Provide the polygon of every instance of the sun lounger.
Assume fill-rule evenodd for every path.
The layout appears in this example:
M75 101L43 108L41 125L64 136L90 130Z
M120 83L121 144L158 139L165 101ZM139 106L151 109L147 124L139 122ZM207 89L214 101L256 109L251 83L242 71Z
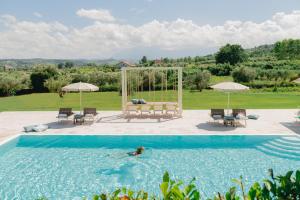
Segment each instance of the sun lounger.
M156 104L154 105L153 106L153 110L155 116L157 112L161 114L163 114L163 105L161 104Z
M142 116L144 113L151 114L151 107L153 107L149 104L142 104L140 109L141 113Z
M177 104L166 104L166 114L169 115L167 114L172 113L174 115L178 114Z
M244 126L248 125L247 124L247 119L248 119L246 114L246 110L244 109L233 109L232 112L232 116L233 116L235 121L235 125L241 121L244 121Z
M94 120L98 113L97 114L96 108L84 108L83 114L84 118L84 120L90 121L94 121Z
M59 111L57 118L58 118L58 121L69 120L67 119L75 113L72 112L72 108L60 108Z
M132 112L134 112L134 114L138 114L139 112L139 105L135 104L130 104L126 106L126 113L127 115L131 115Z
M221 119L223 122L225 114L225 113L224 109L211 109L211 111L210 115L212 119L216 122L219 122Z

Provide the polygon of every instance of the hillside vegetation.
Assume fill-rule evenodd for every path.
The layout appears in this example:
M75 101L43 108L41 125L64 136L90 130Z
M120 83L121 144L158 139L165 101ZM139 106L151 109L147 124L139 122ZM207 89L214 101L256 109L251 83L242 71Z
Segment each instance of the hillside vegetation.
M268 93L272 94L267 101L276 101L275 97L285 93L295 93L294 98L298 98L299 86L292 81L300 77L300 40L287 39L271 45L266 45L244 50L239 44L228 44L220 48L220 50L213 55L191 57L175 58L162 58L154 60L148 60L146 56L142 57L140 61L135 65L138 67L167 67L178 66L183 67L183 87L187 92L184 94L190 97L189 92L202 91L201 96L205 96L205 94L216 95L208 90L210 85L224 81L232 81L239 82L248 86L252 89L249 93ZM116 92L115 94L120 94L121 72L119 64L116 60L109 60L104 64L99 61L75 60L53 60L32 59L28 60L5 60L0 61L0 96L16 96L35 93L60 93L61 87L67 84L81 81L91 83L98 86L101 92ZM153 78L155 82L151 89L159 91L164 87L174 88L176 84L176 74L172 73L168 73L164 81L167 81L166 85L162 85L162 74L156 72ZM136 81L132 82L134 88L138 88L139 91L147 91L149 88L149 74L140 74L136 73L134 76L141 81ZM188 108L207 108L211 106L192 106L197 105L196 101L192 98L191 102L185 105ZM252 108L270 107L263 103L260 105L253 105ZM10 101L14 102L13 98L7 98L1 102ZM115 104L107 108L116 108L119 107ZM293 103L284 107L297 106ZM273 107L283 107L275 103ZM246 94L241 94L243 98L247 99ZM57 108L53 104L51 108Z

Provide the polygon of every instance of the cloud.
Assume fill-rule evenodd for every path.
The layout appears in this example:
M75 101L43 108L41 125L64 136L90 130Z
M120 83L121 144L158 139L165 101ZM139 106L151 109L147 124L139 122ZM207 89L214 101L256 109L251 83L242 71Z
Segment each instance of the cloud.
M42 14L38 12L34 12L33 15L39 18L42 18L44 16Z
M89 10L83 9L81 9L76 12L76 13L78 16L88 18L94 20L96 20L106 22L113 22L117 20L111 15L111 14L109 10L101 9L93 9Z
M69 27L59 22L35 22L18 20L16 17L9 15L4 15L0 18L0 22L5 27L0 33L0 56L3 58L30 58L34 57L51 58L108 58L125 53L130 56L130 52L140 51L143 49L157 49L155 57L168 56L167 52L183 52L202 52L206 49L212 49L217 48L227 43L237 43L241 44L246 48L269 43L272 43L285 38L300 38L300 11L294 11L290 13L276 13L268 20L258 23L251 21L227 21L222 25L216 26L208 25L198 25L191 20L179 19L172 21L162 21L154 20L139 26L134 26L129 24L116 22L114 17L104 12L107 17L102 17L96 12L82 10L76 14L94 19L93 24L80 28ZM166 55L161 55L158 53L164 51Z

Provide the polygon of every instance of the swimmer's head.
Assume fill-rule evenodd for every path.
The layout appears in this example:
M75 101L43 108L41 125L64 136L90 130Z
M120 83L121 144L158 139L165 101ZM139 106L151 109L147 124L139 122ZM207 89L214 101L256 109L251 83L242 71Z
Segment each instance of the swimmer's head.
M140 154L145 150L143 146L139 147L138 147L136 151L137 154Z

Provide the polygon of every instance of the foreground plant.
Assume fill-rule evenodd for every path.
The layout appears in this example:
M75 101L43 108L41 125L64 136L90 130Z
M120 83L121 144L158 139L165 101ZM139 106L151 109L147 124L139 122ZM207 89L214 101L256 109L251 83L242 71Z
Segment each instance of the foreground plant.
M272 169L269 170L270 179L263 180L261 184L257 182L253 184L250 188L248 192L246 192L242 176L238 179L232 179L232 182L239 186L241 194L237 193L237 187L232 187L224 194L218 193L215 197L206 199L209 200L300 200L300 170L298 170L294 173L293 171L289 171L284 175L274 176L274 173ZM180 180L175 180L171 179L168 172L164 173L162 182L160 186L161 195L159 196L153 195L149 197L148 193L142 190L136 192L132 190L126 188L118 189L111 193L103 193L99 195L94 195L92 200L201 200L200 191L196 187L194 178L186 185L184 185L184 182ZM46 200L46 198L41 198L38 200ZM85 197L84 200L88 200Z

